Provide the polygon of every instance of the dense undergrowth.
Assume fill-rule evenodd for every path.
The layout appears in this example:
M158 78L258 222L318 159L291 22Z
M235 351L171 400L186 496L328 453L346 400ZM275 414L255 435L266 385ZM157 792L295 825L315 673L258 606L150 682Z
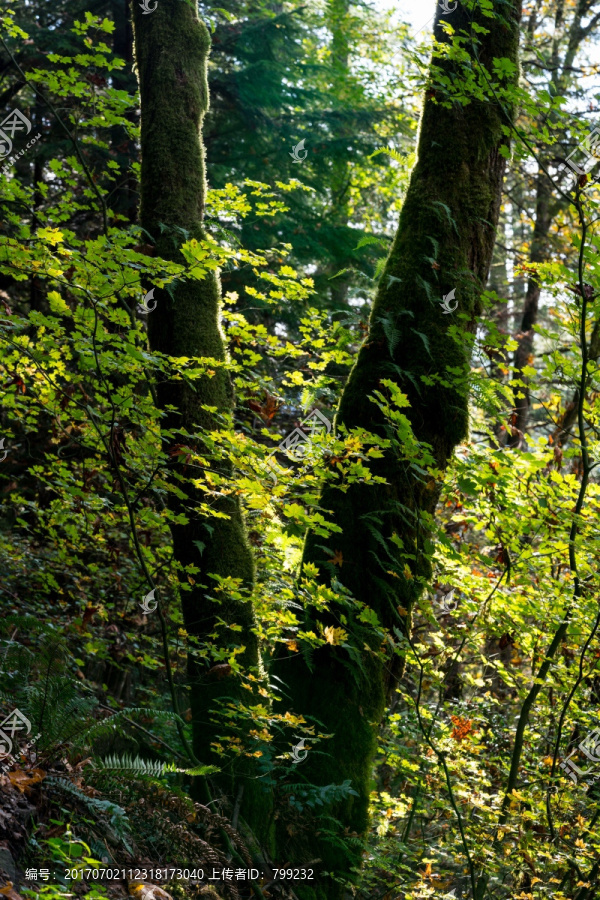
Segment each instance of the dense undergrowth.
M304 655L335 647L352 669L367 634L374 652L406 664L390 699L372 783L372 829L349 894L374 900L474 897L588 900L597 895L600 789L595 779L599 684L598 529L598 265L595 195L575 194L557 229L558 252L551 262L530 268L544 287L545 307L536 331L539 349L524 373L533 399L531 431L519 446L510 444L514 396L524 376L510 365L517 344L494 325L494 315L507 298L490 290L475 336L462 333L460 309L454 319L455 339L471 347L471 431L445 478L435 520L423 520L434 577L424 584L410 634L390 633L335 580L325 589L311 568L297 572L307 527L321 535L334 574L348 562L336 550L335 529L317 504L321 483L368 484L384 442L371 433L339 431L315 438L300 461L276 447L315 407L330 421L366 327L367 303L331 313L315 302L313 278L288 260L289 246L249 251L234 239L240 220L284 216L288 197L310 194L299 180L233 185L209 193L209 237L201 243L184 237L180 265L156 258L140 229L112 211L109 200L121 174L110 158L108 134L117 127L137 141L131 97L109 86L94 91L87 76L119 68L103 39L112 26L89 15L76 29L82 52L28 72L25 92L34 106L37 85L59 105L78 97L78 136L37 185L2 175L4 219L0 235L1 311L0 336L1 425L7 453L0 472L1 718L18 708L31 725L30 746L20 736L0 778L0 857L6 897L148 897L153 882L132 876L109 883L65 880L65 867L147 869L163 866L258 870L260 877L195 886L172 878L163 887L173 896L295 896L262 874L273 860L211 777L244 756L255 779L273 799L272 815L299 844L316 830L337 846L357 846L359 837L339 829L335 805L353 795L352 784L310 785L293 750L326 755L328 737L307 711L291 709L269 667L280 643ZM240 667L238 629L222 621L209 642L198 642L185 631L180 604L198 569L177 567L169 536L169 466L153 393L158 379L209 379L221 363L211 359L167 358L148 350L145 312L135 308L150 288L198 278L215 268L246 273L245 294L225 294L223 320L237 400L236 416L206 437L202 456L176 435L185 477L204 493L203 514L212 516L215 497L234 491L242 502L257 575L253 597L262 666L251 672ZM249 701L224 704L205 725L214 735L212 759L193 756L188 656L217 678L240 678ZM386 380L374 401L385 411L399 460L435 489L441 478L406 419L406 399ZM331 608L337 623L316 633L301 630L299 610ZM213 601L244 590L230 579L213 579ZM14 45L25 39L7 15L3 23ZM23 878L30 867L51 871L49 881ZM419 579L407 550L403 578ZM395 323L386 323L386 341L397 341ZM563 762L573 752L578 771ZM404 177L408 160L395 156Z

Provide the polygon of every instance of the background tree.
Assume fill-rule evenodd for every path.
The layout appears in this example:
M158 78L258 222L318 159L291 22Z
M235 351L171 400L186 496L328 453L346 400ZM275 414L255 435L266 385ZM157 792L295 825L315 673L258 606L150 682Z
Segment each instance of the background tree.
M564 161L572 152L576 163L584 160L584 154L577 154L577 143L586 132L583 127L579 138L568 134L555 104L540 110L525 104L525 116L532 115L533 121L521 123L531 135L536 152L536 172L532 173L518 165L514 174L520 186L511 187L515 204L527 230L525 244L518 247L518 253L526 256L530 268L521 270L526 277L525 296L516 295L515 324L515 338L518 344L514 358L514 409L510 425L511 431L508 439L511 446L525 446L531 403L529 394L527 370L533 361L535 328L540 311L541 285L536 276L536 266L547 261L559 243L565 217L569 217L567 195L560 193L573 178L573 171ZM575 104L581 103L582 93L579 80L591 71L586 45L600 22L594 3L582 2L571 6L561 2L528 9L524 22L525 40L522 65L527 84L546 91L551 99L561 103L566 99ZM516 194L529 193L527 205L534 204L532 224ZM581 115L585 117L586 111L581 108Z

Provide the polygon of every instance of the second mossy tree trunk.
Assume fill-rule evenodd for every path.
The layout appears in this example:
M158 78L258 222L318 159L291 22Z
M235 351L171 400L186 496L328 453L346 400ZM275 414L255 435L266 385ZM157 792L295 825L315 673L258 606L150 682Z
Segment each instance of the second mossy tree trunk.
M468 36L462 42L471 62L436 61L440 77L433 70L421 117L417 162L412 173L395 240L374 301L368 336L360 351L341 400L335 426L368 429L384 438L389 435L386 419L370 399L376 391L386 393L382 380L395 381L411 402L406 412L417 440L431 447L436 467L443 472L456 445L468 435L468 378L471 338L490 267L500 206L511 110L509 101L498 102L499 87L484 100L458 101L462 77L466 73L484 85L498 80L493 61L503 59L508 88L517 81L521 0L494 5L493 18L475 12L475 22L486 29L475 49ZM385 485L355 484L344 492L331 483L322 490L321 506L341 529L328 543L315 532L308 533L302 562L317 565L322 581L331 582L332 572L355 597L374 611L389 634L408 635L411 611L431 570L427 518L434 512L441 485L410 464L396 448L371 465L373 473L385 479ZM356 794L330 807L346 835L363 835L368 825L368 804L377 736L393 674L394 658L380 654L381 639L374 630L370 638L363 632L354 649L361 657L360 667L342 647L326 645L310 655L283 650L274 667L284 681L294 711L316 717L323 732L334 735L297 767L303 781L317 785L339 784L349 779ZM280 829L281 853L298 863L320 857L326 870L342 875L360 862L360 842L331 842L324 829L312 832L288 825ZM438 41L451 42L440 21L445 18L458 34L474 35L472 13L460 2L451 16L437 11L435 34ZM341 889L332 881L313 890L298 886L299 896L339 896ZM307 611L300 627L312 630L341 622ZM455 313L445 313L441 300L455 289Z
M203 218L206 190L202 122L208 106L207 61L210 45L209 32L198 17L196 5L182 0L158 0L153 13L145 13L137 2L133 3L136 65L141 97L141 224L152 238L157 256L183 264L180 248L185 239L204 239ZM178 445L205 456L208 452L207 433L227 421L233 407L233 392L227 369L215 366L214 374L188 384L184 379L165 380L156 385L163 429L179 431L166 437L166 449L172 454L170 507L178 518L171 521L174 554L181 571L184 622L189 633L202 642L246 646L238 659L246 670L259 665L252 606L231 589L218 603L214 601L216 583L211 574L236 579L244 590L253 587L253 561L236 495L217 496L215 508L224 518L202 515L199 511L207 497L192 485L190 468L179 457ZM210 273L201 281L178 282L171 297L165 290L156 290L157 307L148 317L151 349L174 357L227 359L220 323L220 283L217 275ZM218 731L211 723L214 710L246 694L224 663L216 666L190 657L191 702L195 754L202 763L217 763L210 746ZM246 786L243 809L249 819L258 805L248 782L241 780L239 766L228 766L229 776L218 779L229 799L240 798L240 786ZM229 623L242 626L241 632L228 630ZM189 580L184 567L197 567Z

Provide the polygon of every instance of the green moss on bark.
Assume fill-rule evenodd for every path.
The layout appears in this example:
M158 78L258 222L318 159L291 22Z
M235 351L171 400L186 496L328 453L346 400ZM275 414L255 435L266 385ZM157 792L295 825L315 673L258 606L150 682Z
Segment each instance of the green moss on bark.
M363 428L385 436L384 416L369 398L382 389L382 379L395 380L410 399L409 417L416 437L432 447L437 466L444 471L454 448L468 433L468 400L465 376L451 381L447 367L461 374L469 370L470 333L480 309L480 297L488 276L498 219L505 162L500 150L507 144L505 115L493 98L489 102L453 103L446 108L435 101L442 98L433 88L427 92L420 127L418 153L396 235L372 309L369 332L343 394L335 424ZM335 573L356 598L372 607L387 628L403 631L410 627L410 612L430 572L424 514L433 514L440 489L421 479L390 451L372 466L374 473L385 478L385 486L354 485L345 494L330 485L322 492L321 505L342 529L328 549L342 552L343 563ZM320 786L350 779L358 794L331 810L349 834L363 835L368 825L368 803L377 735L393 674L393 661L363 652L364 674L353 678L343 648L326 646L314 655L310 670L301 654L282 653L275 670L287 684L295 711L315 716L334 737L325 748L330 756L308 755L301 776ZM518 63L518 24L521 12L520 0L502 4L504 18L480 19L491 32L482 38L478 59L490 69L493 57L505 57ZM285 855L298 863L308 858L322 858L326 869L347 875L349 862L360 865L359 849L342 850L316 834L287 836L281 829ZM303 561L316 564L327 581L331 554L323 549L323 539L311 531L306 538ZM341 888L332 880L315 889L298 888L301 898L341 896ZM456 288L457 314L444 315L439 301ZM457 31L468 26L468 14L460 3L450 23ZM449 332L460 321L465 330L465 341L456 341ZM408 553L412 554L411 577L402 575ZM449 61L441 66L452 79L458 77ZM440 7L435 31L438 40L446 39L439 24ZM404 550L398 550L391 535L400 536ZM379 537L384 540L390 555L384 558ZM388 338L392 327L396 333L393 345ZM378 523L379 538L373 532L373 523ZM315 626L308 613L306 627Z
M136 65L141 95L141 223L154 240L157 255L182 263L179 248L186 238L204 238L202 223L206 189L202 121L208 107L207 61L210 45L210 35L198 16L194 5L180 0L159 0L155 12L146 14L133 2ZM204 518L195 511L202 498L188 483L189 473L173 462L173 481L185 477L186 502L172 495L172 510L187 515L189 523L172 525L174 553L182 567L192 563L199 568L192 591L183 592L183 611L187 631L206 641L215 628L216 616L243 627L238 640L246 649L239 659L245 667L257 667L259 660L252 605L229 596L220 606L208 599L214 582L209 573L240 579L242 586L252 588L254 577L253 563L238 499L222 497L217 503L218 511L227 513L227 519ZM220 283L217 275L209 273L203 281L178 284L172 299L166 291L156 291L157 307L149 317L149 340L153 349L172 356L227 358L220 323ZM190 435L187 443L202 450L204 433L219 427L219 416L231 414L233 395L229 374L220 368L214 376L195 381L193 389L181 381L169 381L156 386L165 428L184 428ZM211 723L211 711L230 698L241 697L240 687L233 676L215 677L204 667L189 660L195 753L203 763L216 762L210 743L215 740L215 730ZM238 765L229 768L230 774L220 778L220 786L231 799L235 798L241 784L245 785L243 812L250 821L265 822L260 809L263 801ZM216 416L202 409L204 403L217 408ZM205 545L202 554L196 542Z

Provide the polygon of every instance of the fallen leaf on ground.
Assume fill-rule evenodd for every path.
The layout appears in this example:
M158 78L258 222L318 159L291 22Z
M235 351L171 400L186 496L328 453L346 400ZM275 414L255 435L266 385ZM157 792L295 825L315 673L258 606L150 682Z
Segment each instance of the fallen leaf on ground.
M18 770L14 772L9 772L8 777L14 787L17 787L22 794L33 785L40 782L46 777L46 773L41 769L35 769L28 771Z
M0 888L0 895L8 898L8 900L23 900L20 894L19 894L13 889L12 882L8 882L10 883L4 887Z

